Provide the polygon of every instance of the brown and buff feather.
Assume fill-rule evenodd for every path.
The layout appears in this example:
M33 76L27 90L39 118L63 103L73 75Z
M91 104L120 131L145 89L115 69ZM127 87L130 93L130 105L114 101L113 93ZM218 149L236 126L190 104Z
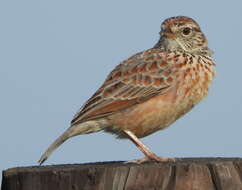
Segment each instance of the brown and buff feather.
M101 87L96 92L83 106L75 116L71 122L71 127L66 130L47 150L38 161L42 164L54 150L67 139L75 135L91 133L103 130L114 133L120 137L131 138L134 142L138 142L137 138L141 138L167 127L183 115L189 111L208 94L208 88L213 78L215 73L214 69L215 65L211 57L212 52L207 46L207 41L198 24L191 18L182 16L168 18L161 24L161 38L153 48L136 54L119 64L108 76ZM140 143L135 143L146 155L150 159L160 160L152 153Z
M161 93L165 93L173 83L172 77L168 77L172 75L178 70L176 69L171 70L172 63L167 52L162 51L158 49L151 49L135 55L123 62L114 69L109 75L101 87L87 102L76 115L72 121L72 125L85 121L100 118L114 113L120 110L145 101L148 99Z

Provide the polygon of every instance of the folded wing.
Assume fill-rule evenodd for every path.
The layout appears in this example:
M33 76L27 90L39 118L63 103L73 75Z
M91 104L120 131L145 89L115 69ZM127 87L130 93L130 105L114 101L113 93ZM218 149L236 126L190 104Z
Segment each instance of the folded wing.
M168 58L168 53L161 50L155 49L151 49L146 51L139 53L131 57L117 66L109 75L102 86L98 89L96 93L89 99L75 116L71 123L73 125L89 120L101 118L114 113L120 110L145 101L159 94L164 93L174 84L174 80L172 77L172 73L176 71L173 66L173 61Z

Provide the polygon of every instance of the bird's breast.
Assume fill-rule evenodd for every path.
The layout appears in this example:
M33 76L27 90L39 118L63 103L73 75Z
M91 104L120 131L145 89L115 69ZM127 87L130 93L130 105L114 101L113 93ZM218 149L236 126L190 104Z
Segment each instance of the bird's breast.
M121 138L123 129L129 130L135 134L138 138L144 137L155 132L159 130L167 127L183 115L192 109L192 107L202 100L207 94L209 86L214 76L214 64L210 64L210 62L204 58L197 59L194 56L192 62L181 66L180 71L176 76L174 76L176 82L174 84L166 93L158 95L144 102L137 104L126 109L109 116L108 118L111 127L107 130L118 134Z

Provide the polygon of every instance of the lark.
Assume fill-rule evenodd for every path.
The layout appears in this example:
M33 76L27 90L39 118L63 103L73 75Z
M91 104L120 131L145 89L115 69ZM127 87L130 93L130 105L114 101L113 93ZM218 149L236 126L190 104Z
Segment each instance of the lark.
M86 134L97 132L102 130L111 133L116 134L118 138L129 138L142 152L146 157L133 161L137 163L142 163L146 161L156 161L161 162L171 160L171 158L159 157L143 144L139 139L147 136L153 133L169 126L179 118L188 112L205 97L207 96L209 87L215 75L215 64L212 58L212 52L208 47L208 43L206 38L197 22L191 18L183 16L167 18L161 25L160 38L153 48L143 51L132 56L120 63L107 77L103 84L89 100L85 103L74 117L68 129L50 145L46 152L40 158L39 163L42 164L49 156L53 151L69 138L77 135Z

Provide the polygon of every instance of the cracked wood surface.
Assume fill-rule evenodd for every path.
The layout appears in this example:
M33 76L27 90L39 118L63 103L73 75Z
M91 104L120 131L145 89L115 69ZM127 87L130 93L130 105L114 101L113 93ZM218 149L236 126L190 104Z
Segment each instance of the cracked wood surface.
M83 164L44 166L24 167L14 168L3 171L2 190L51 190L55 189L62 190L174 190L242 190L242 158L185 158L183 159L179 159L175 162L156 163L152 162L138 165L136 164L125 164L122 162L110 162Z

